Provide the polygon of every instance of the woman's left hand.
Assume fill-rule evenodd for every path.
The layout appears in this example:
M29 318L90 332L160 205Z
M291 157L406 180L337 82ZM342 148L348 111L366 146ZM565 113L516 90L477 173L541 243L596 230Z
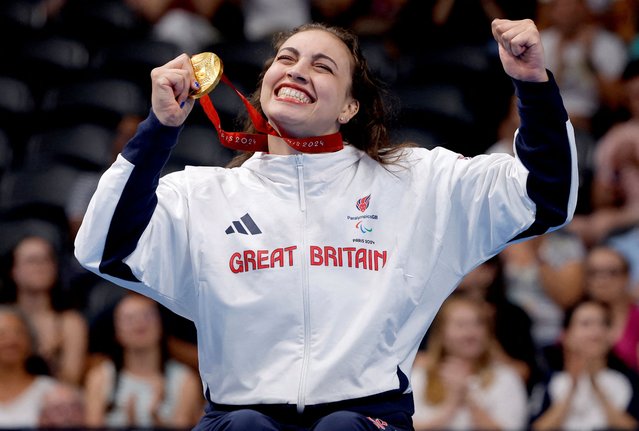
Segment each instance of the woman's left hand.
M503 19L495 19L492 23L492 32L495 39L498 43L500 58L505 71L511 77L522 81L541 82L548 81L544 58L544 52L539 32L534 22L528 19L514 21Z

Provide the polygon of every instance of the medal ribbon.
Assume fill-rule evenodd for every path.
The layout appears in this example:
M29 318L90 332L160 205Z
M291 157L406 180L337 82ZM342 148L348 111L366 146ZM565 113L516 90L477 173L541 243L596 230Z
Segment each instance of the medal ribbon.
M222 75L221 80L233 89L240 98L247 110L251 121L259 133L233 132L224 131L221 127L220 118L208 94L200 98L201 105L205 113L216 129L220 142L224 147L242 151L257 151L268 152L268 135L276 136L282 139L295 150L306 153L336 152L344 147L340 132L322 136L303 138L294 138L283 136L275 130L230 81L226 76Z

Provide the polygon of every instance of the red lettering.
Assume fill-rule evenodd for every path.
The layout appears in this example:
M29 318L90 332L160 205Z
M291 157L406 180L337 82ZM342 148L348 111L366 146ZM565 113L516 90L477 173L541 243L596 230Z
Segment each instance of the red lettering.
M283 250L282 248L278 248L273 251L270 257L270 268L274 268L278 263L279 267L283 267L284 264L283 259Z
M229 266L232 272L235 273L239 273L244 272L244 267L243 263L241 259L241 254L236 252L231 255L229 262Z
M321 247L315 246L310 246L310 264L314 266L321 265L325 262L324 261L322 255L322 251Z
M329 264L329 260L332 261L332 265L334 266L338 266L336 254L337 252L335 248L330 246L325 246L324 249L325 260L327 267Z
M243 254L243 259L245 267L245 271L253 270L257 269L256 268L255 252L252 250L245 250ZM253 268L249 268L250 265Z
M376 272L380 268L383 268L385 265L387 257L387 251L385 250L381 252L380 252L376 250L374 252L374 269ZM380 259L381 261L381 267L379 265Z
M347 257L348 261L347 266L349 267L353 267L353 252L357 251L355 247L344 247L342 250L347 253Z
M291 246L284 248L284 251L288 253L289 262L288 260L288 266L294 266L293 255L293 251L297 249L297 246Z
M357 249L355 257L355 267L358 268L361 266L363 269L367 269L367 249L361 248L362 249Z
M267 250L258 250L257 253L257 269L265 269L270 267L268 263L269 259L269 251Z

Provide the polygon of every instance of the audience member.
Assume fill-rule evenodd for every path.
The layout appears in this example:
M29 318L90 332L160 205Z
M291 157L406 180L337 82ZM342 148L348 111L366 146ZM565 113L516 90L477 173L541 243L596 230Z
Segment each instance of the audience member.
M586 258L586 292L591 298L600 302L610 309L612 351L629 367L639 372L639 307L632 298L629 289L629 263L620 252L610 246L600 245L591 249Z
M572 122L575 127L591 131L592 119L600 110L610 106L615 107L617 102L616 97L615 84L620 77L627 59L627 50L624 41L617 35L607 30L599 23L592 18L585 0L551 0L548 12L549 26L540 31L545 51L546 63L555 75Z
M446 300L435 318L428 340L428 346L423 360L418 360L412 372L411 381L415 402L414 426L417 431L431 429L522 429L527 422L527 395L524 381L513 368L494 359L493 354L494 334L482 303L462 294L455 294Z
M585 253L585 248L578 237L564 229L521 243L511 244L499 254L504 261L504 274L506 286L506 294L511 301L523 308L532 320L532 332L535 343L538 348L554 343L561 332L561 324L564 310L576 302L583 295L583 260Z
M593 211L589 214L577 215L569 226L570 229L580 235L585 243L591 246L606 240L624 253L630 262L632 280L639 296L639 248L637 244L639 240L639 165L639 59L628 62L622 78L625 103L629 116L627 120L616 124L597 142L593 184Z
M187 366L169 359L163 325L157 303L140 295L131 293L125 296L116 306L113 316L113 334L115 338L110 358L89 369L86 382L87 424L93 427L193 427L198 421L203 411L204 401L200 383L194 371Z
M610 350L609 334L610 322L607 307L593 300L582 300L566 311L563 332L561 339L562 362L552 370L547 381L540 388L543 393L539 398L538 403L533 403L533 430L577 430L582 431L600 429L634 429L637 425L635 406L636 395L631 380L623 374L609 367L608 362Z
M242 9L244 18L244 34L246 39L251 42L269 42L273 35L283 31L288 31L311 20L311 2L308 0L241 0Z
M481 264L466 276L457 287L457 291L468 295L485 304L498 345L494 347L497 359L514 367L531 389L538 376L538 372L536 364L536 347L532 338L532 321L523 309L510 301L506 296L502 262L498 255Z
M0 309L0 428L24 428L35 427L38 423L41 408L46 393L54 386L56 381L50 376L36 375L31 366L36 350L36 337L26 316L18 308L1 304Z
M62 381L74 384L80 384L84 375L88 341L88 332L86 320L77 310L62 307L62 287L60 281L60 271L57 253L53 246L46 238L39 236L26 236L17 243L11 255L9 282L13 284L15 304L28 316L34 327L39 341L37 353L45 359L51 375Z
M82 429L86 427L84 394L79 387L61 382L56 384L44 394L38 424L38 429Z
M184 51L193 54L214 43L219 43L222 39L222 35L212 24L212 18L225 0L156 0L152 1L142 0L124 0L126 4L141 16L151 25L151 36L156 39L174 43Z

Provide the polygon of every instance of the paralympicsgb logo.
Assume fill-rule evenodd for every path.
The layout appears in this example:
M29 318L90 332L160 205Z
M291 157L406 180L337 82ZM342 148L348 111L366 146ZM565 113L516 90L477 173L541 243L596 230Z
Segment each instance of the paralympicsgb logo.
M365 212L367 208L368 208L370 203L371 195L369 194L368 196L358 199L356 203L356 208L361 212Z

